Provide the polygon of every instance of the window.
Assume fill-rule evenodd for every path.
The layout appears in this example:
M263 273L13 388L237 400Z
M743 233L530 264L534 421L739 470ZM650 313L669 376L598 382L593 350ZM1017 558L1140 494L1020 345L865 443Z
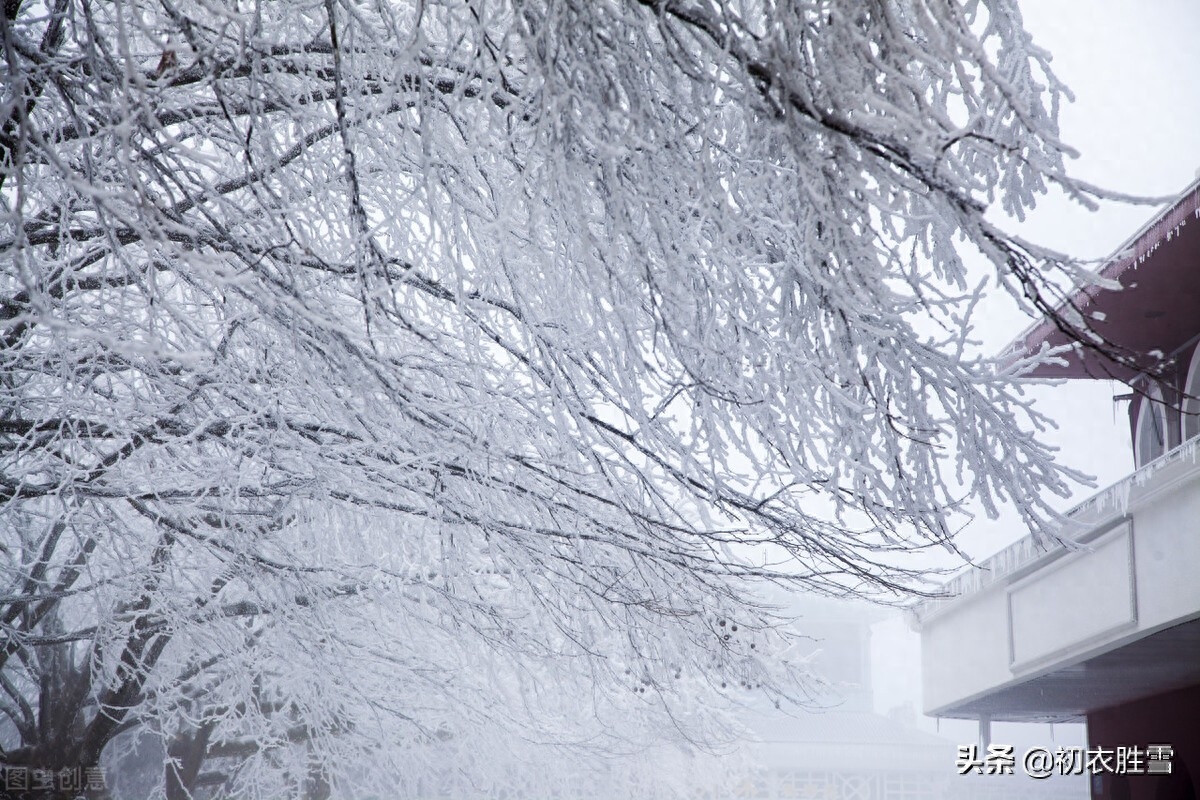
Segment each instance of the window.
M1167 445L1166 411L1161 391L1156 385L1141 396L1139 401L1134 443L1136 467L1141 467L1165 453Z
M1183 439L1186 440L1200 436L1200 344L1197 344L1193 353L1184 386L1184 399L1181 407L1182 413Z

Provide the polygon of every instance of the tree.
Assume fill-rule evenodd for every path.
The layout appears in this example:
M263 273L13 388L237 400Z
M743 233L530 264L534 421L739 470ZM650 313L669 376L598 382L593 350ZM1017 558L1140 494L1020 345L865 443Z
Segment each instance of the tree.
M1015 2L492 2L101 3L89 0L5 3L5 102L0 134L0 388L0 522L4 531L3 749L11 764L91 767L130 730L157 735L169 759L161 790L175 797L206 784L246 796L277 793L281 776L320 795L355 782L354 763L420 761L408 778L434 780L490 726L610 749L670 722L691 739L708 735L702 706L735 684L794 693L794 667L773 656L773 615L754 604L753 586L767 580L833 594L906 592L921 575L900 556L920 547L949 546L964 497L1013 501L1034 530L1048 531L1050 500L1071 476L1036 438L1045 421L1021 398L1019 372L972 353L971 314L980 293L963 259L978 250L1014 297L1091 341L1079 315L1054 309L1077 265L1007 234L987 216L992 207L1020 216L1050 184L1085 203L1096 193L1066 175L1054 114L1066 91L1022 28Z

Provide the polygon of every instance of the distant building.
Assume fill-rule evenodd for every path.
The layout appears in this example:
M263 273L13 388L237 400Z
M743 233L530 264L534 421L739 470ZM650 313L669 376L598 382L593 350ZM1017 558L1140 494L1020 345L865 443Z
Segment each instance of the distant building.
M978 720L985 741L991 721L1086 721L1091 750L1111 765L1091 780L1092 798L1103 800L1195 800L1200 794L1200 346L1200 185L1198 181L1133 237L1100 270L1125 288L1118 292L1089 289L1073 298L1104 336L1135 356L1139 370L1119 365L1098 353L1076 348L1064 366L1039 368L1038 375L1073 378L1115 378L1128 383L1135 472L1072 510L1063 536L1083 545L1081 549L1041 548L1028 536L949 584L953 597L928 601L916 608L922 639L925 710L930 715ZM1032 328L1016 345L1027 352L1067 343L1064 334L1048 322ZM1170 763L1171 775L1149 775Z
M871 678L870 626L884 617L880 610L862 603L793 597L801 631L813 638L811 661L814 672L831 682L830 691L816 700L825 707L785 715L767 710L747 714L746 721L757 739L746 747L759 768L729 795L722 795L718 800L990 800L1078 800L1086 793L1080 779L1061 778L1032 785L1011 775L959 775L956 765L957 742L917 728L915 713L875 714Z

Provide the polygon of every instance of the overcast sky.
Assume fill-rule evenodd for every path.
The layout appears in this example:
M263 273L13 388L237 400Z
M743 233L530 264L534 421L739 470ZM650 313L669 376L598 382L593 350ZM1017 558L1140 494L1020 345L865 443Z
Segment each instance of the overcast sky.
M1156 196L1176 194L1196 178L1200 159L1200 0L1027 0L1021 4L1027 26L1038 44L1053 52L1055 72L1076 92L1076 102L1062 110L1063 140L1081 152L1073 168L1077 177L1119 192ZM1133 471L1125 404L1111 399L1127 389L1107 381L1075 381L1034 391L1043 409L1056 417L1061 428L1048 437L1062 448L1063 461L1094 474L1101 488ZM1108 255L1157 211L1157 207L1109 203L1094 213L1051 196L1019 230L1027 238L1074 255L1096 258ZM910 702L919 707L919 654L916 637L897 622L875 627L875 676L877 709ZM977 519L965 532L961 542L972 556L983 559L1026 533L1010 516L996 521ZM1001 348L1029 323L1018 316L998 314L984 333ZM1081 486L1074 499L1061 503L1068 508L1096 491ZM942 733L962 731L950 725Z

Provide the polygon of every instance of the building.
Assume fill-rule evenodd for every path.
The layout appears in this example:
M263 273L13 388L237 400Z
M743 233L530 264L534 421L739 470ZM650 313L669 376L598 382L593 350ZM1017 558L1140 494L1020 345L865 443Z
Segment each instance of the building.
M860 602L794 596L789 603L799 618L799 627L811 641L811 650L804 654L813 672L829 682L828 691L814 693L814 707L783 713L766 708L748 708L743 719L750 731L745 749L756 767L726 795L712 795L712 800L1073 800L1084 795L1079 778L1059 777L1030 786L1011 780L1011 776L960 776L956 769L957 742L918 728L915 712L876 713L872 687L871 660L871 625L887 616L882 610Z
M955 749L954 743L917 729L915 721L875 713L871 674L871 625L884 617L883 611L860 602L796 596L787 601L808 641L807 652L799 653L828 685L813 694L813 707L786 712L748 709L744 719L751 731L747 748L757 768L733 792L736 800L943 800L953 769Z
M925 709L929 715L977 720L985 744L992 721L1087 721L1090 757L1099 753L1101 766L1090 782L1092 797L1101 800L1195 800L1200 794L1200 346L1200 184L1199 180L1130 239L1101 269L1103 276L1120 282L1123 292L1088 288L1073 299L1101 333L1136 358L1136 367L1124 366L1086 348L1075 348L1062 366L1043 366L1034 374L1078 379L1115 378L1128 383L1135 472L1070 511L1062 536L1080 546L1044 549L1028 536L948 584L948 596L921 603L915 610L921 634ZM1015 344L1018 351L1068 344L1064 334L1048 322L1033 327Z

